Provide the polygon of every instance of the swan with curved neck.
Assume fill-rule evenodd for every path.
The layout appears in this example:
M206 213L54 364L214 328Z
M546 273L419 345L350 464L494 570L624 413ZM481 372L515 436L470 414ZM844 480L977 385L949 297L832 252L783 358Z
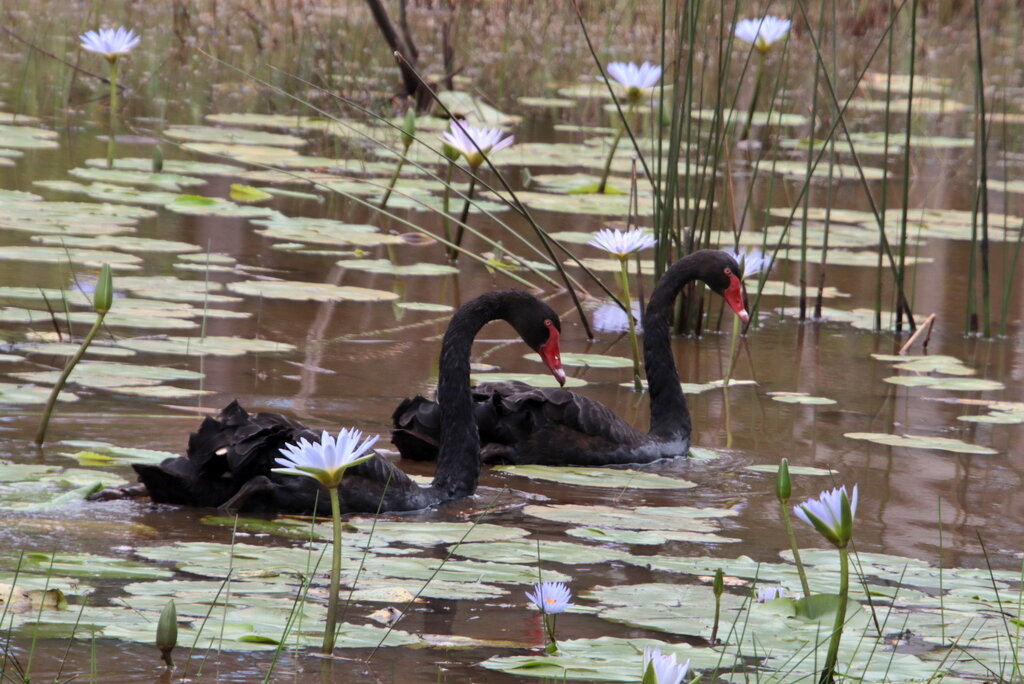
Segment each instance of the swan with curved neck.
M520 464L571 465L594 466L646 462L669 457L685 456L689 451L692 423L671 350L670 325L675 297L689 283L699 279L724 298L740 318L747 321L740 267L730 255L716 250L701 250L677 261L662 276L651 295L643 320L645 365L650 396L651 420L649 433L637 430L601 403L567 390L534 388L519 382L485 383L475 389L475 411L481 434L484 461ZM395 412L393 440L404 457L427 459L432 457L429 426L438 408L420 398L403 402Z
M343 509L348 512L412 511L474 494L480 471L479 444L469 383L471 344L485 323L501 319L511 324L530 347L535 350L560 383L564 381L559 348L560 325L558 316L548 305L526 292L508 290L487 293L463 305L452 318L442 341L437 399L440 406L440 437L437 472L430 486L422 487L391 462L378 456L347 470L340 486ZM230 509L308 513L314 511L329 513L328 496L314 479L270 472L282 446L303 438L318 442L321 435L283 416L270 413L249 414L234 401L217 418L207 417L198 431L190 436L187 454L158 464L132 464L150 497L156 502Z

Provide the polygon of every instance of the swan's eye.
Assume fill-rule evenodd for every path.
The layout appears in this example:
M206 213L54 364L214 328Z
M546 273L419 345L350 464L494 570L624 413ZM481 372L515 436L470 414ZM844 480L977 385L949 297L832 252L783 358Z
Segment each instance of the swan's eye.
M726 276L732 275L732 272L730 267L725 267L724 270L725 275L728 275Z
M553 327L553 323L551 319L544 319L544 325L549 328Z

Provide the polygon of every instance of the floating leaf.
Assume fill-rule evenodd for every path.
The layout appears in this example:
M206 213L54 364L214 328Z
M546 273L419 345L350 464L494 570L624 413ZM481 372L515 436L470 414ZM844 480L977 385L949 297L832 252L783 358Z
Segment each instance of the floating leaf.
M1004 389L1005 385L999 381L976 378L920 376L894 376L885 378L884 382L909 387L923 387L932 389L954 391L991 391Z
M458 268L445 264L420 263L403 265L395 264L388 259L347 259L336 262L338 266L380 274L399 276L430 276L455 274L459 272Z
M491 470L534 479L540 479L567 484L622 489L683 489L696 486L695 483L651 473L627 470L604 468L574 467L555 467L539 465L523 465L519 466L496 466Z
M303 301L356 301L363 302L392 301L398 299L399 295L393 292L350 286L338 286L325 283L315 283L296 281L245 281L228 284L231 291L241 294L276 299L283 299Z
M956 439L950 438L863 432L850 432L843 435L848 438L865 440L889 446L938 450L958 453L984 455L991 455L999 453L991 448L970 444Z
M29 385L22 385L0 382L0 404L13 404L44 405L47 401L51 390L48 388ZM67 402L73 402L78 400L78 396L66 390L58 394L58 401Z
M812 405L830 405L838 403L835 400L823 397L812 396L806 393L800 392L780 392L771 392L767 393L773 400L784 403L788 403Z
M262 190L246 185L236 183L230 185L230 191L229 195L232 200L243 203L253 203L267 200L272 198L271 194Z
M261 146L268 145L286 147L301 147L307 144L305 139L296 136L268 133L249 129L192 125L174 125L165 129L164 134L173 139L236 145L252 145Z
M139 352L178 355L196 355L237 356L249 353L280 353L294 351L294 345L268 340L218 336L207 336L205 337L169 337L158 339L146 338L118 340L118 346Z
M555 388L559 386L558 382L553 376L543 373L533 374L529 373L501 372L481 372L472 374L471 379L472 384L480 384L488 382L498 382L519 381L537 387ZM585 380L571 377L567 377L564 384L564 388L573 388L582 387L588 384Z
M111 388L126 384L141 385L155 385L166 381L181 380L197 380L204 377L202 373L184 369L178 369L162 366L152 366L125 364L101 361L82 361L74 369L68 379L68 383L95 388ZM29 381L53 385L61 371L30 371L12 374Z

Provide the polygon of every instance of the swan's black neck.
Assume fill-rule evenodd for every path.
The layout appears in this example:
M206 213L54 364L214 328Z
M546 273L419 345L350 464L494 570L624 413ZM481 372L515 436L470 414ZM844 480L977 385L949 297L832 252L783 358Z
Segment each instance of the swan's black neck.
M691 418L681 386L671 347L670 326L675 298L685 285L701 276L700 263L704 252L698 252L677 261L661 277L651 295L643 320L645 365L650 395L651 423L649 434L661 440L689 438L692 428Z
M479 330L489 321L503 319L513 322L516 310L530 295L515 291L489 292L464 305L453 317L444 336L440 355L437 400L440 410L440 440L437 470L432 485L447 499L459 498L470 495L475 491L480 473L479 438L473 412L473 403L470 385L470 360L472 343Z

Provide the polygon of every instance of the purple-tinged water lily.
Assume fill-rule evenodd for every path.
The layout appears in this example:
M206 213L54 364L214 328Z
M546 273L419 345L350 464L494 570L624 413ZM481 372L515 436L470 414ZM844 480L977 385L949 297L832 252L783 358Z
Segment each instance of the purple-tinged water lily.
M645 647L643 660L644 682L649 681L646 677L648 670L653 668L654 678L654 684L681 684L689 673L690 665L690 659L681 664L677 662L675 654L662 654L660 648L652 647Z
M514 136L501 137L505 134L501 129L476 127L461 120L453 120L450 125L450 129L442 134L442 139L445 144L458 151L464 156L472 169L478 168L483 162L485 156L509 147L514 141Z
M526 595L542 613L552 615L561 613L574 605L570 602L572 598L572 592L565 583L549 581L534 584L534 592L526 592Z
M637 228L625 231L614 229L600 229L587 244L601 249L619 258L623 259L636 252L644 250L654 246L657 241L651 234Z
M756 598L759 603L765 603L780 598L785 598L787 595L787 590L781 586L769 586L767 587L759 587L756 591Z
M363 432L353 428L342 428L336 438L325 430L319 443L311 443L304 437L296 444L288 444L279 450L283 457L276 459L276 463L282 467L273 469L273 472L312 477L328 488L338 487L346 469L373 457L373 453L366 454L379 439L378 435L364 438Z
M786 36L791 26L791 20L769 15L759 19L745 19L737 22L735 29L735 36L753 45L759 52L766 53L774 43Z
M639 66L635 63L613 62L607 66L607 72L611 77L625 88L628 101L633 104L638 104L645 94L649 93L662 77L662 68L646 61Z
M794 514L802 520L813 527L829 541L838 547L845 548L852 536L853 519L856 513L858 498L858 486L854 485L851 498L848 494L845 486L821 493L817 499L810 499L803 504L793 507Z
M139 44L141 37L132 30L125 27L119 27L115 29L103 29L87 31L80 36L81 47L88 51L100 54L112 61L131 52Z
M745 279L771 269L772 263L771 258L766 256L760 249L754 248L745 252L740 250L723 250L737 261L742 268L742 278Z

